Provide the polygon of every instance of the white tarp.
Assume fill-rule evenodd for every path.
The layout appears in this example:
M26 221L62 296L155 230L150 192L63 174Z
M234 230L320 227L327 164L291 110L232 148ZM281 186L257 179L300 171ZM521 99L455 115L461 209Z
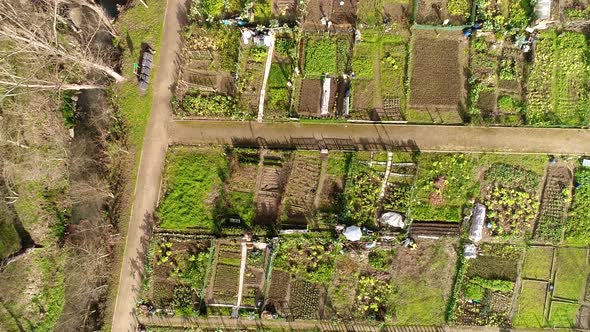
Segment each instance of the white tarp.
M321 105L320 112L321 115L327 115L329 114L329 110L330 92L331 79L330 77L326 77L323 82L322 93Z
M405 226L402 215L398 213L394 212L387 212L382 215L380 219L380 222L385 225L392 226L390 227L402 228Z
M535 5L535 17L539 20L545 20L549 18L550 18L551 10L551 0L538 0Z
M477 247L473 244L465 244L463 252L465 258L468 259L472 259L477 257Z
M362 233L361 228L360 228L356 226L350 226L348 227L347 227L343 234L349 241L358 241L361 239L362 235Z
M582 166L585 167L590 167L590 160L588 159L583 159L582 162Z
M485 220L486 212L486 208L484 205L477 203L473 208L471 228L470 227L469 239L474 242L479 242L482 238L483 229Z

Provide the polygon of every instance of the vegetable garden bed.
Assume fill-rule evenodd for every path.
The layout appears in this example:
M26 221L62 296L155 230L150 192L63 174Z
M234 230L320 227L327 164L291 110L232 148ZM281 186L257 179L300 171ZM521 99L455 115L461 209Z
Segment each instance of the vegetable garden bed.
M588 43L584 35L576 32L564 32L559 34L554 30L547 30L540 34L536 45L535 60L528 82L528 96L529 106L527 112L527 123L538 126L587 126L590 122L590 109L589 105L590 95L588 91L586 82L590 76L590 70L588 66Z
M148 253L148 264L146 281L149 288L143 304L152 305L156 308L171 311L183 316L192 316L199 315L201 309L201 301L204 297L206 282L206 274L208 270L211 240L186 239L170 237L157 237L153 240Z
M464 50L465 43L460 32L452 31L442 31L414 30L411 49L409 107L411 111L407 115L407 120L413 122L434 122L457 123L462 122L460 109L465 109L465 102L466 92L464 88L464 81L463 72L467 64Z
M576 188L574 189L571 207L567 219L565 241L572 244L583 245L590 243L590 220L588 217L590 214L590 168L584 167L583 168L579 163L575 173L575 178Z
M352 70L354 74L352 82L352 106L351 117L355 119L367 119L375 121L390 121L403 120L403 116L406 105L405 81L407 38L401 35L379 32L371 30L364 30L360 44L355 45L352 63Z

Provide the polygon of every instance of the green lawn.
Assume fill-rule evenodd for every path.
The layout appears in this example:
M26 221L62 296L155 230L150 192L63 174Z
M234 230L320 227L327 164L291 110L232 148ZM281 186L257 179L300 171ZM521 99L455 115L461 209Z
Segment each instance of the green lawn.
M327 173L334 176L339 177L346 175L348 171L352 154L350 153L338 151L331 151L328 155Z
M551 267L553 257L553 253L554 249L551 247L532 247L527 250L523 268L523 273L525 278L548 280L550 279Z
M570 328L575 327L577 318L577 314L580 307L579 304L560 302L552 302L551 306L551 310L549 318L549 326L557 328Z
M248 226L252 226L254 220L256 216L256 207L254 197L254 193L248 192L231 191L223 194L223 198L224 197L226 209L224 212L225 216L232 217L239 216L242 221Z
M587 263L587 249L569 248L557 248L557 254L555 284L554 296L557 297L573 300L579 300L583 294L585 284L589 269Z
M113 87L117 104L123 116L129 131L130 142L137 148L141 147L147 123L152 106L153 83L156 78L158 66L154 66L151 72L150 85L145 95L140 96L134 71L134 64L139 61L142 43L146 43L158 51L160 48L163 29L164 14L166 10L167 0L154 0L149 2L149 9L138 3L124 13L117 19L116 28L120 34L119 41L122 51L122 75L128 80ZM159 52L155 53L153 64L158 64Z
M515 310L513 321L513 325L517 327L528 327L537 328L545 326L546 324L544 316L544 308L546 296L547 282L524 280L522 285L522 289L519 296Z
M202 228L212 231L216 229L217 205L217 198L221 189L223 180L226 176L228 167L226 157L221 149L204 149L185 147L177 147L169 150L164 180L165 193L157 214L160 221L160 227L170 229Z

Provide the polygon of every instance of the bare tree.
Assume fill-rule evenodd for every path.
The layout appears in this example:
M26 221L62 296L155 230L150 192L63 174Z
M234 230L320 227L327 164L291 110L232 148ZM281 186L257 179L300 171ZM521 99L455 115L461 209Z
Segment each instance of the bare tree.
M42 89L60 88L65 89L81 89L94 87L91 85L66 84L63 80L51 81L40 79L38 73L49 64L60 64L62 70L66 67L80 68L88 71L106 74L117 82L121 82L125 79L110 66L99 60L100 56L96 54L90 47L99 31L103 28L112 35L116 32L103 11L95 5L87 1L81 0L46 0L39 2L43 6L36 6L29 3L10 0L0 0L0 45L10 45L10 49L2 52L0 59L5 60L9 58L35 57L44 60L45 65L38 68L29 68L31 75L24 76L15 74L14 68L3 64L3 69L0 73L0 85L12 87L26 87ZM68 28L73 25L67 16L68 10L72 11L71 6L77 6L89 9L96 14L96 27L91 32L89 36L80 37L81 33ZM63 76L62 72L57 74Z

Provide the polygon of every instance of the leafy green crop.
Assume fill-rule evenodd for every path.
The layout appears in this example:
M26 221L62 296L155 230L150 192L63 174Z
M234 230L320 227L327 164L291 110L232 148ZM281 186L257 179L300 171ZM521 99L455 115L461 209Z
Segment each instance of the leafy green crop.
M566 242L576 244L585 245L590 243L590 168L579 167L576 171L576 175L575 175L577 186L573 194L573 199L567 221L566 230Z

